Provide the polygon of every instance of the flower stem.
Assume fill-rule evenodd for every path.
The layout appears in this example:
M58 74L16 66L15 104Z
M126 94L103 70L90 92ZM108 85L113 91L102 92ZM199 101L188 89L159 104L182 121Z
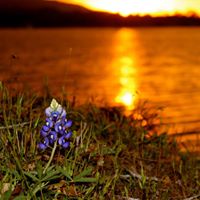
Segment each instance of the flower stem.
M57 144L57 139L54 144L54 146L52 150L50 158L43 171L43 175L44 173L45 175L46 171L50 165L52 161L56 150Z

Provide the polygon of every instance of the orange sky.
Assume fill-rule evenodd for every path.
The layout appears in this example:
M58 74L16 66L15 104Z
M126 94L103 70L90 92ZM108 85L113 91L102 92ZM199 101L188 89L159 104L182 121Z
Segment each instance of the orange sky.
M107 11L115 13L120 13L121 15L126 16L130 14L142 14L140 15L148 14L155 15L153 16L160 15L173 14L177 12L179 13L186 14L191 11L200 14L200 0L57 0L68 3L73 3L85 6L85 7L96 10Z

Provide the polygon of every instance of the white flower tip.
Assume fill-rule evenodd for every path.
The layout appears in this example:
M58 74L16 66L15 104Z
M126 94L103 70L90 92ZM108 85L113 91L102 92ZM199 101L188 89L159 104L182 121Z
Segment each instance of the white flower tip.
M52 99L50 106L50 107L52 110L56 110L60 107L62 106L54 99Z

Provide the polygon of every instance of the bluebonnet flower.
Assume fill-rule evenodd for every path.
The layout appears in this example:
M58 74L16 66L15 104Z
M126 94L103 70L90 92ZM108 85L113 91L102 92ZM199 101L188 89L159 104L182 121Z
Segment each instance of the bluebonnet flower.
M66 119L66 112L64 108L59 104L57 102L55 99L53 99L50 106L44 110L47 118L46 117L46 121L45 125L43 125L40 131L40 134L43 139L41 143L38 144L39 149L43 150L47 148L48 146L54 144L56 141L61 147L65 148L69 147L70 143L70 141L69 140L72 135L72 133L69 129L72 125L72 121Z

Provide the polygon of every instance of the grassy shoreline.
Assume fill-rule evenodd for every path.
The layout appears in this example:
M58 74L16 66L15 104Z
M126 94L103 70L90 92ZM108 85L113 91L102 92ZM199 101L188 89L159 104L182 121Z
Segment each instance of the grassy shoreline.
M26 92L12 96L6 88L1 84L0 89L0 135L0 191L1 199L95 199L161 199L186 199L198 195L200 190L200 162L197 157L188 152L181 152L176 142L165 133L159 135L155 127L152 123L152 118L156 117L156 113L149 114L147 109L145 120L145 127L142 123L141 118L133 118L134 114L129 116L124 116L122 108L112 107L98 107L93 104L85 104L81 106L75 106L64 98L57 98L58 102L67 110L67 117L73 121L72 129L74 130L70 148L65 151L59 148L56 149L55 154L51 163L45 173L42 173L52 153L52 149L41 151L36 147L40 139L40 130L45 120L44 109L48 107L52 99L51 94L46 94L42 97L31 95ZM141 113L139 108L132 112Z

